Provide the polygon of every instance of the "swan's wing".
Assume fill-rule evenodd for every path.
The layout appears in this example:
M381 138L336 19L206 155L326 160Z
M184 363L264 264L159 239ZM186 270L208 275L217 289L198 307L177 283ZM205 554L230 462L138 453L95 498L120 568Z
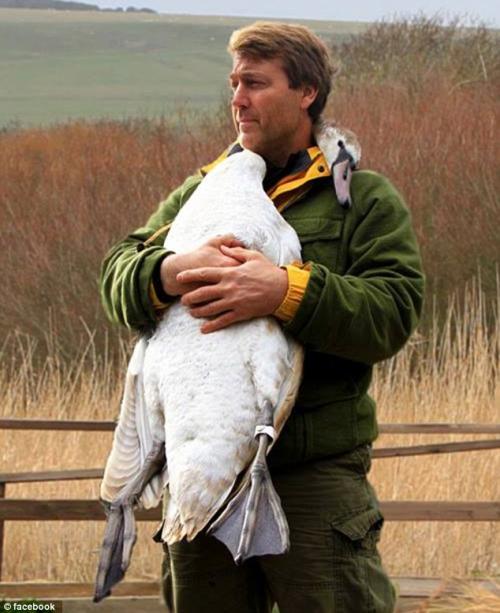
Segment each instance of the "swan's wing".
M279 247L278 261L275 263L279 266L287 265L293 262L300 262L302 261L300 241L295 230L288 224L284 218L280 217L279 222L279 237L278 241Z
M117 426L115 430L112 448L106 464L104 475L101 485L100 496L105 501L111 502L130 481L139 474L145 459L152 447L153 439L144 393L143 374L144 353L147 345L147 340L141 337L136 345L127 369L124 392ZM169 479L165 470L159 475L155 476L145 488L141 497L141 502L145 508L156 506L160 500L164 484Z

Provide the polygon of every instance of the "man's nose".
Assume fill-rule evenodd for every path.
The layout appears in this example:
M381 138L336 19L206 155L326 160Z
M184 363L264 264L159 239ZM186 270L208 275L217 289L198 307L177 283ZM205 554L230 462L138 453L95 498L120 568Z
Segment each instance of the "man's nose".
M244 88L239 84L233 91L232 100L232 104L235 108L246 107L249 105L248 97L246 93Z

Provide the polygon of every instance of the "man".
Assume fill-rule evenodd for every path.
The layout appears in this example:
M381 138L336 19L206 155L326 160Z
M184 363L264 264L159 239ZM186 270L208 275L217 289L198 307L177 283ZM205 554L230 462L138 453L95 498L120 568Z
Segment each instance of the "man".
M233 33L228 47L234 61L230 79L233 92L232 113L239 140L215 161L174 191L144 226L116 245L108 254L102 267L102 297L110 319L140 330L152 326L171 301L179 299L199 318L202 332L209 334L242 320L271 315L281 320L284 330L304 344L306 354L303 379L295 408L268 460L290 526L291 548L286 555L254 558L237 567L223 544L206 535L165 548L164 589L167 606L178 613L192 613L204 611L269 612L276 601L281 613L318 612L352 613L393 611L395 592L382 566L376 547L383 521L376 497L366 477L370 467L370 446L377 434L375 404L367 393L374 363L393 355L403 346L417 323L423 295L423 279L420 260L407 209L390 182L373 172L355 171L351 186L352 206L347 209L339 206L325 159L313 140L313 128L328 98L333 70L325 45L305 27L258 22ZM263 186L300 237L304 264L277 268L262 255L245 249L231 236L216 237L189 254L168 254L162 246L170 222L213 165L242 146L263 155L269 168Z

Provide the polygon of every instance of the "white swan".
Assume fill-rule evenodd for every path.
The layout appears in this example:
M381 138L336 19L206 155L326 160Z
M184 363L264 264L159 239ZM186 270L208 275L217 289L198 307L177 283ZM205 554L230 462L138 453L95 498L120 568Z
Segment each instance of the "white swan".
M101 488L101 499L112 502L97 580L95 601L104 598L126 570L135 538L133 507L138 501L145 507L155 506L160 500L164 486L168 484L168 505L160 535L163 541L172 544L184 538L191 540L205 527L227 545L238 562L256 554L283 553L288 547L288 526L265 463L265 457L292 409L300 381L303 353L299 344L286 335L273 317L253 319L210 334L201 334L199 321L178 301L167 310L151 338L140 338L130 362L119 421ZM249 150L230 155L207 175L177 216L165 241L166 249L180 253L195 249L216 235L232 233L250 249L258 250L278 266L300 260L301 250L297 234L286 222L262 188L266 167L264 160ZM345 134L327 124L322 124L317 137L331 166L341 165L342 171L334 173L336 190L347 195L339 198L342 204L349 204L349 173L353 164L351 155L345 155ZM234 491L237 478L243 474L238 490ZM220 516L211 524L214 517L222 509Z

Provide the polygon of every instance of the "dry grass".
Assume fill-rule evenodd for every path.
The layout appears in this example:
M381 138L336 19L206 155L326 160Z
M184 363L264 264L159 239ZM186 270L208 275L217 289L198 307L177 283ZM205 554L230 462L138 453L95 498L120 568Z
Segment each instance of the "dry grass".
M500 352L500 326L498 307L489 315L477 286L472 286L466 294L466 307L460 307L458 301L452 301L444 325L436 324L427 337L417 335L400 355L380 365L372 390L378 402L380 422L428 422L498 423L500 400L499 358ZM498 554L500 543L498 523L462 523L390 522L386 526L382 547L382 552L392 573L422 576L469 576L500 573ZM421 500L500 500L500 484L496 476L500 468L500 455L497 450L412 458L381 459L374 462L372 478L380 499ZM413 435L408 437L384 435L377 442L377 446L395 446L399 444L489 438L476 436ZM495 324L487 325L492 318Z
M498 358L500 345L499 305L489 317L496 323L487 325L485 307L478 289L469 291L466 311L460 311L456 305L450 307L446 325L435 328L427 337L417 336L402 354L379 368L373 390L380 406L380 422L493 422L497 417L500 395ZM90 370L82 365L90 361L83 359L71 367L53 357L42 371L32 368L32 354L23 346L23 368L15 371L4 362L0 371L0 403L6 415L24 417L111 419L117 415L123 377L110 362L104 363L95 357L95 367ZM494 523L407 523L391 522L386 525L382 548L387 567L392 574L457 577L498 574L498 529ZM372 476L381 499L456 500L493 500L499 497L500 454L491 450L453 455L376 460ZM88 522L12 522L6 528L3 580L93 581L103 524ZM102 467L111 444L111 433L84 433L0 431L2 465L9 471ZM8 498L95 498L98 493L98 482L80 482L8 485ZM149 539L153 525L141 525L139 541L128 578L157 579L161 549ZM432 437L415 436L382 436L377 445L420 443Z
M423 613L500 613L500 585L494 581L489 582L489 586L469 584L458 581L445 582L439 592L433 595L419 610ZM445 593L447 588L454 591L453 595Z
M375 169L389 177L404 197L411 210L427 276L429 293L436 292L441 299L476 275L478 266L482 269L484 285L492 295L495 284L495 267L498 263L498 236L494 220L500 214L500 150L496 136L498 132L499 108L494 87L487 84L477 87L452 89L451 84L436 74L433 80L426 81L415 97L397 84L367 84L352 90L341 90L332 100L330 113L360 136L363 147L362 167Z
M0 373L1 405L6 416L70 419L114 419L118 416L122 379L115 362L95 360L95 368L82 367L92 361L84 358L70 366L55 356L47 361L43 371L34 365L29 348L19 346L22 353L22 368L4 367ZM3 580L93 581L95 573L103 526L101 522L32 522L6 523ZM111 447L112 433L72 432L0 431L2 467L10 471L50 470L60 468L102 468ZM90 480L79 482L7 485L8 498L80 498L97 499L99 482ZM157 579L160 550L147 538L151 531L151 525L140 525L138 546L132 564L130 575L152 580Z

